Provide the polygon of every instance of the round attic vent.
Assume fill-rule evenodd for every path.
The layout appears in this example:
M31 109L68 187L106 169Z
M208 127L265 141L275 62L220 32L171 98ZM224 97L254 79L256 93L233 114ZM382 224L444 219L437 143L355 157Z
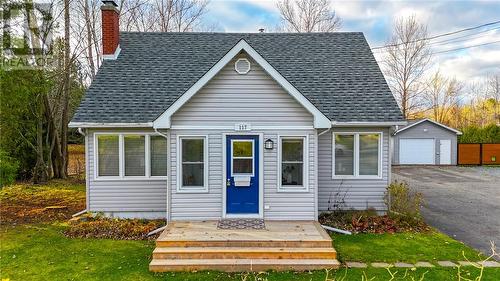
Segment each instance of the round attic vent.
M235 63L235 69L238 74L246 74L250 71L251 67L251 65L248 59L244 58L239 58Z

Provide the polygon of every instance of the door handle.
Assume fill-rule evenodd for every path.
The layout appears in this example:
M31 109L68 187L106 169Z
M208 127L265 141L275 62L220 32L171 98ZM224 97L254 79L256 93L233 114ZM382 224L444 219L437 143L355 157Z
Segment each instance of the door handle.
M228 188L231 184L231 179L229 178L228 177L226 181L226 185Z

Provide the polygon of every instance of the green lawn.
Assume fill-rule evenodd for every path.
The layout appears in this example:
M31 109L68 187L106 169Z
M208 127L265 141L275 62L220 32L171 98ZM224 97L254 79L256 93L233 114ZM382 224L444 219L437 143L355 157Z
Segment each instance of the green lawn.
M412 233L382 234L332 235L334 242L334 246L339 254L340 261L353 261L374 262L378 261L393 262L403 262L414 263L420 261L425 261L432 262L442 260L448 260L453 261L464 260L463 253L471 261L483 260L485 257L480 255L477 251L467 246L462 243L436 231L426 233L420 233L416 234Z
M178 273L152 274L148 270L148 265L154 245L152 241L121 241L105 239L68 239L61 233L66 226L59 224L38 224L40 225L2 226L0 238L0 274L1 279L16 280L205 280L257 280L253 274L245 278L245 274L231 274L216 272ZM421 256L411 253L411 248L423 244L417 244L406 234L397 234L393 235L373 235L335 236L335 246L340 253L341 259L370 261L376 258L380 261L394 261L396 256L408 262L417 255L419 260L432 256L431 251L440 257L448 257L453 260L460 260L460 254L457 258L452 259L453 253L465 249L471 253L475 251L442 235L432 238L420 238L415 234L417 241L425 241L423 246L413 249L430 248ZM421 275L425 273L425 280L457 280L457 270L448 268L435 268L429 269L408 270L405 277L405 269L393 269L399 279L394 280L418 280ZM369 269L341 269L330 273L330 280L361 280L363 274L374 280L389 280L390 276L386 269L367 268ZM258 280L325 280L326 275L325 271L315 271L302 273L280 272L261 273ZM500 269L487 269L484 280L498 280L500 276ZM478 270L469 267L464 274L469 278L478 274ZM449 246L438 247L435 243L450 242ZM363 246L357 247L353 246L356 243ZM405 241L412 244L406 246Z
M271 272L247 275L216 272L176 273L153 274L147 270L154 246L154 241L135 241L100 239L74 239L65 237L62 233L67 226L60 223L51 224L46 222L62 218L67 219L73 213L83 208L85 184L73 181L52 181L45 185L17 184L0 191L0 210L3 214L4 224L0 226L0 280L172 280L201 280L205 281L234 280L256 281L275 280L314 280L328 281L367 280L390 280L392 275L385 269L370 268L364 269L341 269L330 272L327 279L326 271L319 271L298 273L292 272ZM339 235L332 236L341 261L359 261L366 262L379 261L392 263L398 261L408 262L446 260L463 260L462 251L472 260L479 259L476 251L438 232L423 234L361 234L349 236ZM457 280L457 268L440 268L410 270L392 269L396 280L418 280L425 273L425 280ZM24 211L43 207L46 203L71 206L62 217L48 217L38 220L18 219ZM484 280L500 280L500 269L486 269ZM479 273L475 268L467 267L463 275L471 280ZM10 217L17 225L5 221L6 216Z

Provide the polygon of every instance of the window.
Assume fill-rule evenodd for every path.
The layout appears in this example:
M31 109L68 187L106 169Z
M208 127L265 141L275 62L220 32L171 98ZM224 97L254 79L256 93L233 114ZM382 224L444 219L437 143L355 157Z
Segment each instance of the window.
M97 137L98 155L98 161L99 165L98 172L99 176L119 176L119 168L120 164L119 159L119 135L100 135Z
M333 140L333 176L342 178L357 177L381 177L381 145L382 133L333 133Z
M180 188L189 189L206 189L206 178L207 174L206 161L205 157L206 157L205 137L180 137L181 155L180 157L181 161L181 177Z
M290 189L301 189L305 190L306 175L305 158L307 154L306 152L305 137L280 137L280 164L281 178L279 184L279 188L283 190Z
M141 135L125 135L124 138L125 176L145 176L145 136Z
M105 180L106 179L149 178L154 177L157 179L166 179L167 175L167 140L162 136L148 134L126 133L95 133L96 148L94 169L96 178Z
M150 146L151 176L167 176L167 141L165 137L159 136L150 136Z
M232 157L232 175L253 175L254 173L253 168L254 170L254 159L253 155L254 151L254 144L253 140L233 140L232 143L233 154Z
M335 175L354 175L354 135L335 135L335 151L334 155L335 159Z
M378 167L379 163L378 159L379 149L379 134L370 134L368 135L359 135L359 175L378 175Z

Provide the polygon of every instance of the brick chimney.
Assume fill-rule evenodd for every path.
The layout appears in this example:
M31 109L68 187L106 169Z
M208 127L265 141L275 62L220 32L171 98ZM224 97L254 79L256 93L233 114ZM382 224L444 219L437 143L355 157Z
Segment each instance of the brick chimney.
M119 11L117 7L118 6L114 0L103 0L103 5L101 6L102 20L102 34L103 56L104 59L115 59L118 54L119 50Z

